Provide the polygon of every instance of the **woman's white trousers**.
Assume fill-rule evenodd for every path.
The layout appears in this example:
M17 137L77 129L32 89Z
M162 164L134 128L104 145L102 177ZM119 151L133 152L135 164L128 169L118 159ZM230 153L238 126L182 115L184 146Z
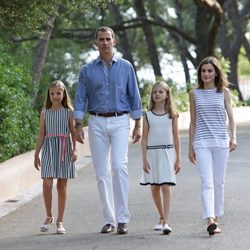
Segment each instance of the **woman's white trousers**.
M226 169L229 153L229 148L223 148L215 147L217 148L210 147L208 148L195 148L196 160L196 164L198 167L199 172L201 181L201 192L203 212L203 218L216 217L221 217L224 213L224 191L225 175Z

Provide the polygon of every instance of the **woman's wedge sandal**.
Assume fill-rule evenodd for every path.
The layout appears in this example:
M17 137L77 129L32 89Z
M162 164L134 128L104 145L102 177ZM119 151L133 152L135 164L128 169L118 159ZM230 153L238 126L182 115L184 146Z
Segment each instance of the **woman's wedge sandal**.
M209 235L214 235L215 233L216 227L217 229L217 224L215 223L210 224L207 228L207 232L208 230Z

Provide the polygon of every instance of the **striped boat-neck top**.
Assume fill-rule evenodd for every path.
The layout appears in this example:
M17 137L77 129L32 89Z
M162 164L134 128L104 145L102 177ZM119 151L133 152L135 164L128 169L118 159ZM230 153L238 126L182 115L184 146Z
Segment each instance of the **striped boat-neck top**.
M218 93L216 88L211 89L194 89L194 96L196 112L196 124L194 137L193 144L194 147L229 147L229 139L227 127L227 116L225 108L224 97L224 92Z

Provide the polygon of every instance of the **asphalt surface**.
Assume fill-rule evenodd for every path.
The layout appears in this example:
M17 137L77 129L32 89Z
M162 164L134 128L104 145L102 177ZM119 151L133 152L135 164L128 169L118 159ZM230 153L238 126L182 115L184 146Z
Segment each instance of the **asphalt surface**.
M100 205L93 168L91 163L86 167L79 170L77 179L69 181L68 190L68 200L64 223L67 233L63 235L55 235L56 225L52 225L48 233L40 233L39 228L45 217L45 211L41 194L8 214L0 218L0 250L10 249L17 250L37 249L112 249L116 250L135 249L176 249L180 250L193 249L233 249L250 249L250 232L249 228L250 218L250 123L238 126L238 150L231 153L227 170L225 190L225 214L221 221L222 234L209 237L206 228L206 221L202 220L201 214L200 183L197 168L190 164L187 158L188 138L187 131L181 132L182 156L182 168L177 180L177 186L173 188L173 196L170 215L170 222L173 232L167 236L152 230L153 226L158 220L158 216L152 200L149 187L140 186L139 184L142 168L140 144L131 145L129 151L129 172L130 188L129 205L131 216L131 221L128 225L129 234L125 235L118 235L114 232L110 234L101 234L100 230L103 225ZM56 216L56 191L54 187L54 215Z

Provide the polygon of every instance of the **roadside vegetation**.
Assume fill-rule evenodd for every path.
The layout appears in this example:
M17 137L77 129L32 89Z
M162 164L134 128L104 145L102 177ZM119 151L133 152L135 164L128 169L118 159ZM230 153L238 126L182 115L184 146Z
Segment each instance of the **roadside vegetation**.
M250 80L250 35L249 31L250 21L250 6L249 1L242 0L218 1L212 6L210 0L188 0L184 1L176 0L159 0L155 1L147 0L76 0L72 1L60 0L46 0L42 1L34 0L1 0L0 5L0 162L33 149L37 134L39 117L45 97L48 84L55 79L60 79L65 83L73 100L74 98L79 70L92 57L95 50L93 43L95 28L101 25L107 25L113 28L117 36L117 52L133 65L137 75L144 111L147 108L151 86L158 79L164 79L171 87L178 112L188 111L188 93L196 84L195 76L191 74L190 68L195 69L202 58L206 56L213 55L219 58L228 76L234 107L250 105L250 100L244 100L239 87L241 76ZM183 74L185 80L184 85L168 76L166 72L169 67L175 68L174 62L178 62L181 69L174 74ZM154 80L139 78L137 72L150 70Z

